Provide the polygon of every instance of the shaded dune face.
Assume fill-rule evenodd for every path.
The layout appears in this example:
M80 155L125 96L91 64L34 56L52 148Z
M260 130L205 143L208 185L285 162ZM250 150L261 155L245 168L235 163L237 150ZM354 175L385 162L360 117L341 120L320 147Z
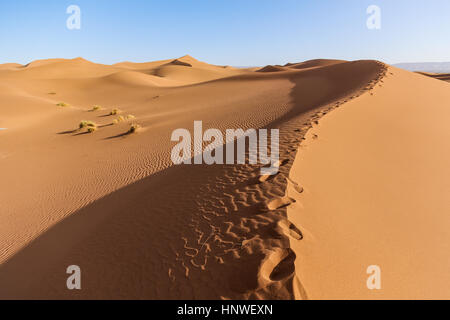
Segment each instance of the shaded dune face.
M288 71L293 69L298 70L314 68L319 68L329 66L346 62L346 61L342 60L322 59L314 59L316 60L311 60L299 63L288 63L283 66L278 66L268 65L255 71L260 72L275 72Z
M264 67L256 71L259 72L275 72L286 71L289 69L279 66L274 66L271 65Z
M299 63L289 63L284 66L294 69L303 69L312 68L323 67L332 65L347 62L343 60L323 59L313 59L315 60L311 60Z
M174 60L169 63L171 65L177 65L189 67L193 67L192 66L190 63L181 61L177 59Z
M303 230L286 216L286 209L296 202L286 194L287 187L301 195L302 185L289 179L289 172L302 138L323 116L335 108L370 92L382 77L384 64L373 61L327 63L301 68L284 67L280 72L264 72L210 65L187 56L178 59L139 64L123 63L110 66L94 64L81 59L33 63L25 67L0 68L0 103L5 112L0 125L8 129L1 132L1 174L0 189L4 198L0 215L0 298L32 298L93 299L97 298L188 299L278 299L307 298L307 292L296 272L297 253L292 249L292 243L303 241ZM276 128L280 130L280 171L275 177L260 177L260 165L189 165L173 166L169 155L175 143L170 141L171 132L179 128L192 129L194 120L202 120L204 129ZM65 288L68 265L80 265L82 272L82 291L70 291ZM97 129L92 135L78 128L81 120L93 121ZM131 124L139 124L141 130L135 134L129 134Z

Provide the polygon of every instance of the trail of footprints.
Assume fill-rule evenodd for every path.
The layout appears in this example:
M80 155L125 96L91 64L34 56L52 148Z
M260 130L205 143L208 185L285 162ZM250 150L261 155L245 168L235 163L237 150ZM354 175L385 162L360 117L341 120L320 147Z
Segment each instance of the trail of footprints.
M249 268L256 259L258 269L246 273L256 275L257 287L238 287L239 294L229 297L246 299L261 298L293 298L293 292L282 292L283 288L293 288L284 284L288 282L295 283L295 254L290 247L290 241L301 241L304 237L301 229L287 219L286 208L296 202L304 191L303 186L289 178L289 172L300 144L305 138L305 134L318 123L321 117L336 108L366 92L374 94L373 90L387 74L387 66L380 62L380 74L357 93L322 108L317 112L307 115L307 121L303 115L284 124L280 128L280 152L281 160L275 165L280 168L276 175L259 176L260 167L252 165L232 166L224 166L223 173L210 178L211 180L199 194L197 201L199 209L199 215L192 225L197 233L197 242L190 245L188 239L184 238L184 258L176 254L186 271L186 277L188 277L190 268L205 270L209 263L225 264L231 260L242 259L242 270ZM286 191L288 185L295 195L289 196ZM223 273L223 277L231 276ZM316 134L312 138L319 138Z

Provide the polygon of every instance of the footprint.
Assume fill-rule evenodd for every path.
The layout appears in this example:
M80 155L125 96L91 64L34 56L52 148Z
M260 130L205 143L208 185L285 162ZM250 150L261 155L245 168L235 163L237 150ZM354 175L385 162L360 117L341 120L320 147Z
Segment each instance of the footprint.
M296 257L295 253L290 248L284 249L280 248L276 248L268 254L262 263L259 269L258 276L259 283L262 285L266 285L271 282L276 281L280 281L285 279L291 276L295 271L295 264L294 264Z
M274 168L280 168L282 166L286 165L289 161L289 159L284 159L282 160L277 160L273 165Z
M280 167L284 166L289 163L289 159L284 159L280 161L279 162L278 166Z
M304 189L304 188L297 183L292 180L289 178L287 178L289 184L293 187L296 192L300 194L303 193Z
M262 183L270 180L274 178L276 175L261 175L258 180L260 184L261 183Z
M302 127L301 128L302 131L306 131L310 129L312 127L310 125L306 125Z
M169 268L168 271L168 276L171 282L175 282L176 278L173 273L173 269L171 268Z
M261 183L268 181L272 179L277 175L279 174L279 171L277 171L277 173L273 175L261 175L258 180ZM273 168L279 168L289 163L289 159L285 159L283 160L279 160L273 164Z
M288 277L294 273L295 271L295 263L296 255L293 250L289 248L285 250L285 251L283 259L278 263L269 276L270 280L275 281L279 281L284 279Z
M280 233L284 234L293 238L297 240L301 240L303 239L303 235L301 231L292 223L286 219L284 220L280 220L278 223L278 228Z
M296 200L287 196L286 196L282 198L277 198L268 202L267 204L267 208L270 210L275 210L291 205L291 204L296 202Z

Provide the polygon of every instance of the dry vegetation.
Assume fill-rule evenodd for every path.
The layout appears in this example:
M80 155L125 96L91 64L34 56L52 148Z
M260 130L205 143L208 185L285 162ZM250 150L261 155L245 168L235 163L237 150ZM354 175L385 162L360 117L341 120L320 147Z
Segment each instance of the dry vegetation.
M138 132L141 128L142 127L138 124L132 124L128 132L129 133L134 133Z
M110 115L116 115L122 112L121 111L121 110L116 108L114 109L110 112Z

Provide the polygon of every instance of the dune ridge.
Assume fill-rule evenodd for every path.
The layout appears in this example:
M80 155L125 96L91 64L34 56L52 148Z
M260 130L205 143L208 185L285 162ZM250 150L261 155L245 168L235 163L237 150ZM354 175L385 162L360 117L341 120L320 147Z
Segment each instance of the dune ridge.
M296 271L297 254L291 243L304 241L303 229L285 214L287 209L294 204L294 197L286 196L286 189L302 194L304 188L288 177L299 144L308 130L316 125L324 114L364 94L369 96L382 77L385 64L373 61L330 63L309 68L297 68L268 73L209 65L188 56L176 59L184 65L172 64L174 59L142 64L124 63L111 66L97 65L80 59L31 64L26 68L3 71L0 76L8 85L0 88L1 101L8 109L0 125L10 128L2 132L1 148L6 152L2 159L0 188L5 199L0 217L0 298L43 299L47 298L68 299L125 298L162 299L281 299L308 298L308 291ZM280 173L274 177L260 177L258 165L173 166L170 160L170 133L177 128L192 128L193 120L203 120L204 129L211 128L280 128ZM83 269L83 291L74 292L65 289L65 267L78 264ZM98 130L91 134L77 129L81 120L92 120ZM143 127L138 134L128 134L132 122ZM126 120L126 115L133 115L132 120ZM93 105L102 107L93 111Z
M434 73L420 72L416 72L418 73L432 78L444 81L450 82L450 73Z

